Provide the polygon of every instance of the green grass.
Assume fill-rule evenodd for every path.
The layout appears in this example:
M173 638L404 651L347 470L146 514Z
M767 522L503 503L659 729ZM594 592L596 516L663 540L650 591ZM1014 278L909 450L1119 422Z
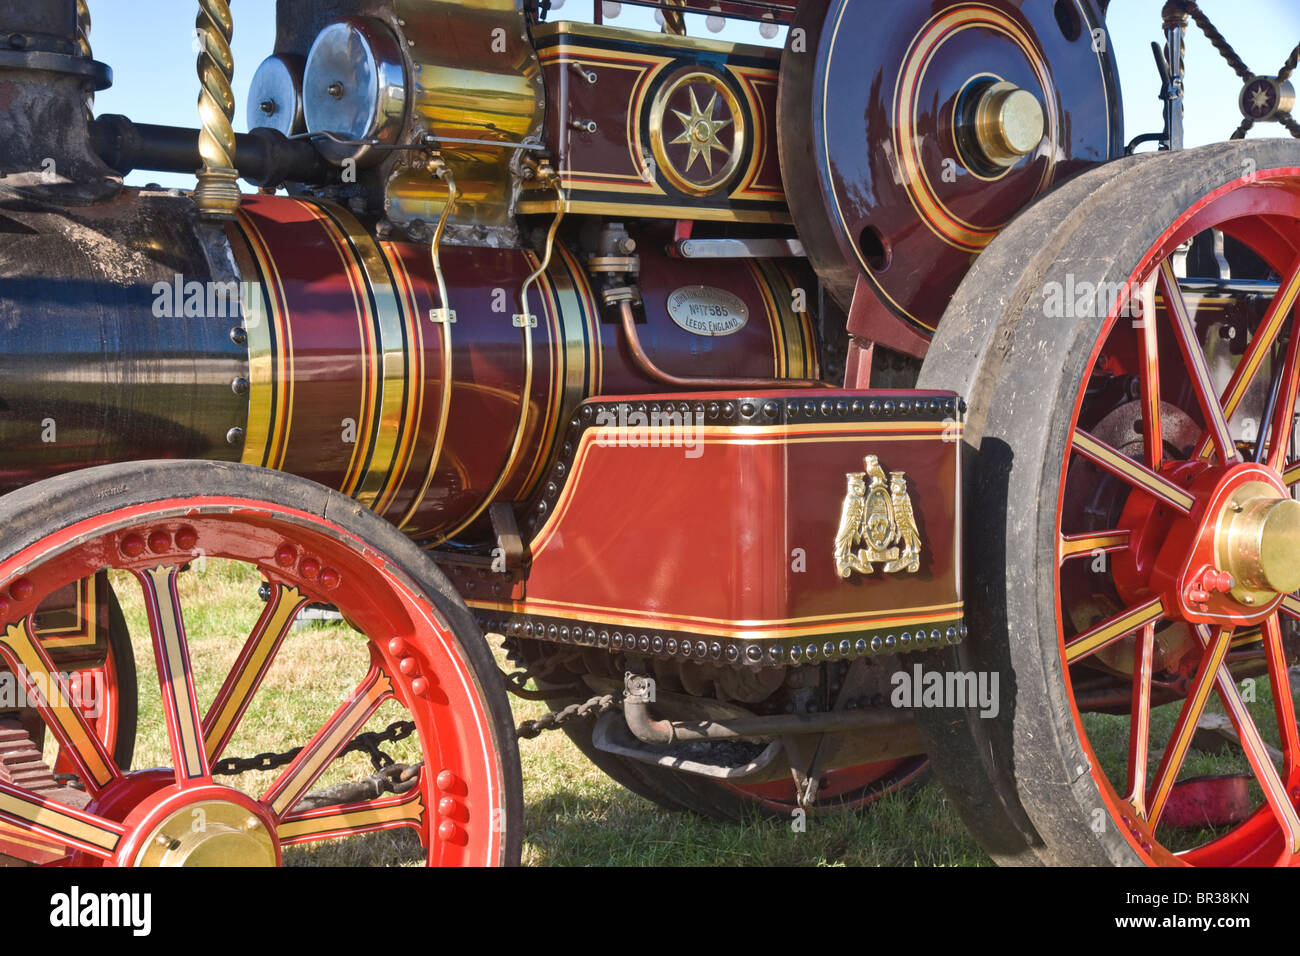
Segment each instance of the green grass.
M590 763L561 732L549 732L536 739L520 741L526 811L523 862L539 866L988 866L992 862L969 834L934 779L886 797L862 813L813 815L801 831L791 821L758 817L739 824L720 824L687 813L666 811L622 788ZM245 756L302 745L366 672L365 639L342 624L306 626L292 631L226 754ZM180 589L201 707L206 710L262 608L256 592L260 580L250 567L211 560L182 575ZM114 574L114 582L131 630L139 671L141 709L135 768L171 765L143 605L134 580ZM408 830L289 849L287 864L409 865L420 861L419 845ZM1128 718L1089 715L1086 723L1103 766L1120 785L1128 738ZM1218 757L1192 752L1181 777L1248 770L1239 752ZM367 758L353 754L332 766L318 787L371 774ZM1152 720L1152 771L1176 718L1178 704L1157 709ZM274 773L250 773L222 781L259 794L274 778ZM400 763L419 760L418 742L413 739L386 748ZM517 721L542 715L546 705L511 697ZM379 729L405 714L399 705L390 702L366 728ZM1265 679L1252 710L1264 719L1271 711ZM1173 835L1188 846L1205 840L1207 832ZM1268 740L1278 745L1272 719L1259 720ZM494 646L500 664L506 664L499 646Z

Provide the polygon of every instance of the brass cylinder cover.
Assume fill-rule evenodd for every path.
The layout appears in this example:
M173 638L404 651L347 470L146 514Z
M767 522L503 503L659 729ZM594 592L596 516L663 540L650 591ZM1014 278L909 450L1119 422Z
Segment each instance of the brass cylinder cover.
M1254 494L1266 486L1252 484L1246 487L1252 496L1234 495L1219 521L1216 548L1222 569L1231 573L1237 583L1233 591L1287 593L1300 589L1300 503L1290 498L1278 498L1276 490L1264 495Z
M277 865L275 843L265 825L247 809L222 800L208 800L178 809L154 828L142 845L134 862L139 867L269 867Z
M1008 167L1014 165L1038 146L1045 135L1045 119L1042 106L1034 95L1008 82L997 82L988 87L981 96L974 113L974 133L981 152L987 160L998 166Z

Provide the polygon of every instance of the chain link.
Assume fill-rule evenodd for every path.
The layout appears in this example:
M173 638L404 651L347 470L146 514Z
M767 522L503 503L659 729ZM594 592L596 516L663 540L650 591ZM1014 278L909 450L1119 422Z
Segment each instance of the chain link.
M379 748L381 744L398 742L411 736L415 730L415 724L410 721L396 721L382 731L361 733L339 752L338 758L351 753L362 752L368 754L377 773L396 765L394 759ZM227 758L217 762L211 770L213 776L223 776L236 775L252 771L271 771L290 764L301 752L302 746L281 753L267 752L247 758Z
M606 694L593 697L586 701L570 705L557 711L550 712L535 720L526 720L520 723L517 729L517 737L521 739L534 739L546 731L561 729L565 725L576 720L593 720L605 713L622 707L622 699L612 694Z

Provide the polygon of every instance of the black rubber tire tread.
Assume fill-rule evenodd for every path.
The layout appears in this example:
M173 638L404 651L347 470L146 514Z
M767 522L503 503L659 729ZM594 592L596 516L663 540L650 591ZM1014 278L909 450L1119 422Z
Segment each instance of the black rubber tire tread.
M512 715L493 655L463 600L428 556L389 523L355 501L322 485L280 472L232 463L169 460L122 463L85 469L41 481L0 498L0 555L12 555L69 525L115 509L149 503L168 498L213 496L233 497L290 507L325 518L361 538L420 589L451 625L489 715L495 749L502 766L504 835L499 863L517 866L521 856L524 818L521 771Z
M998 672L1001 676L1001 711L997 720L937 710L917 712L935 767L951 800L982 845L1002 864L1092 865L1138 864L1142 861L1114 825L1097 835L1090 826L1093 810L1105 806L1076 733L1059 654L1054 593L1056 517L1060 471L1075 398L1106 317L1056 318L1043 314L1044 288L1072 273L1076 283L1123 283L1177 217L1205 195L1252 172L1300 164L1300 144L1290 140L1256 140L1118 160L1071 181L1021 215L983 253L944 315L917 387L953 389L971 403L966 429L966 588L970 636L962 646L929 654L927 667Z

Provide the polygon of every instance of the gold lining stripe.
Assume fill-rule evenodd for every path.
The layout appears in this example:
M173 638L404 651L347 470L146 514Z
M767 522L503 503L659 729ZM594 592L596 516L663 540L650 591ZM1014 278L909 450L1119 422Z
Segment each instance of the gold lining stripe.
M665 205L607 202L572 198L568 204L568 213L580 215L615 215L681 219L688 218L704 221L717 221L780 224L791 224L792 219L786 210L749 210L724 207ZM518 213L523 214L555 213L561 205L557 199L550 198L542 200L523 200L518 205Z
M62 628L42 627L35 629L35 634L43 647L60 649L72 647L83 647L94 646L98 641L98 599L97 590L93 583L95 579L91 577L75 581L78 622L72 626Z
M1130 531L1116 531L1102 534L1087 534L1071 536L1061 535L1058 547L1058 563L1083 555L1090 555L1096 552L1106 553L1127 548L1130 542Z
M1066 663L1072 663L1124 637L1148 623L1155 621L1164 615L1165 609L1161 598L1156 598L1144 604L1114 616L1066 643Z
M398 446L388 486L377 502L375 510L381 515L385 515L399 491L405 484L417 444L422 423L426 387L425 378L423 324L413 284L403 262L390 243L380 242L378 247L397 286L396 292L399 303L403 304L409 367L407 371L407 400L400 432L401 440Z
M246 439L243 462L279 470L284 464L293 417L295 373L291 315L284 283L267 242L256 224L246 211L240 210L237 215L245 239L260 273L263 287L262 305L267 311L256 314L254 323L244 322L248 338L250 371L250 411L246 435L251 436L255 422L261 427L261 404L266 403L267 432L250 442ZM263 455L256 457L260 447Z
M375 801L368 805L342 806L311 814L290 815L278 825L278 835L281 842L287 844L304 842L340 832L360 833L406 825L418 828L423 824L425 808L421 789L417 785L397 800Z
M926 623L960 619L964 606L963 602L908 608L891 608L875 612L826 614L790 618L734 620L687 614L656 614L650 611L585 604L578 602L531 598L516 603L495 601L469 601L470 606L500 612L576 618L617 625L683 630L732 637L774 638L799 633L827 633L839 630L874 628L911 622Z
M748 104L753 122L754 136L750 162L730 196L734 200L773 200L785 203L785 192L775 183L765 188L756 186L755 181L765 166L770 147L772 132L768 127L768 117L758 96L757 86L765 83L777 87L779 75L777 71L743 67L728 64L727 69L736 79Z
M376 667L369 674L347 702L342 705L263 796L262 803L269 803L276 816L282 816L295 804L326 768L341 748L358 733L382 703L392 696L392 686L388 677Z
M206 753L202 745L201 721L191 669L183 618L176 589L178 570L175 566L161 566L136 573L142 583L162 689L163 705L169 728L170 745L177 770L191 781L210 776Z
M1196 500L1192 495L1166 479L1125 456L1081 429L1076 429L1072 442L1075 449L1085 456L1110 472L1115 473L1164 502L1189 514Z
M1283 482L1289 486L1300 483L1300 463L1296 463L1288 467L1283 474Z
M238 720L242 717L263 679L300 609L308 603L309 598L293 587L276 585L240 655L212 704L203 722L205 749L210 760L215 759L227 744Z
M369 431L364 449L358 441L355 460L357 471L342 490L372 509L391 476L408 394L407 350L403 340L404 310L385 265L385 261L372 238L345 209L320 201L318 214L351 260L347 272L355 283L354 293L366 325L364 338L369 350L367 367L370 386L368 423Z
M878 436L891 442L910 441L960 441L962 426L939 423L899 423L866 422L854 423L789 426L750 426L735 428L720 426L693 426L692 440L700 444L748 445L861 442L864 437ZM532 540L531 549L534 559L546 548L573 500L577 485L593 447L618 443L622 431L616 427L594 427L583 432L573 458L569 476L550 514ZM667 434L674 441L681 442L681 431L670 426L658 428L636 428L637 441L648 448L653 448L656 435ZM902 429L912 434L899 434Z
M12 671L22 679L32 699L40 704L45 717L56 725L59 735L70 744L74 759L83 769L96 789L101 789L119 776L112 759L104 745L87 726L84 718L68 699L65 688L58 678L53 664L32 631L32 620L30 616L8 627L0 638L0 654L8 663ZM46 697L47 692L53 695L54 700Z
M48 801L42 801L6 784L0 784L0 815L21 828L32 826L38 834L49 836L57 841L81 848L98 856L110 857L126 831L117 825Z

